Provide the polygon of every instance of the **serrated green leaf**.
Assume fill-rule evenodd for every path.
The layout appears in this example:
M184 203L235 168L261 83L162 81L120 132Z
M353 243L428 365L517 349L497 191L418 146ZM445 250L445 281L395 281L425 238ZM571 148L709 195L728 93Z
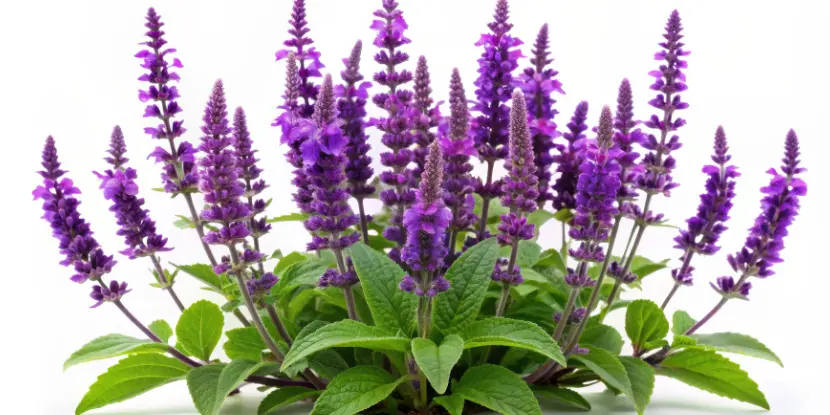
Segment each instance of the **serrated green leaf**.
M210 265L204 264L193 264L191 265L176 265L176 268L201 281L210 287L217 290L221 290L228 282L227 278L225 278L215 273Z
M542 250L541 246L532 241L523 240L519 242L519 248L517 254L516 265L523 269L532 267L539 261ZM509 257L512 249L509 245L501 248L499 256L503 257Z
M358 347L376 350L388 350L405 351L409 343L409 339L389 333L382 329L351 320L342 320L322 327L304 337L298 338L284 358L283 367L286 367L318 351L334 347Z
M711 350L689 348L670 355L663 361L657 369L657 374L677 379L687 384L720 396L749 403L760 407L769 410L769 405L758 386L739 365Z
M244 359L255 361L259 360L262 352L266 347L264 341L255 327L243 327L229 330L225 333L227 340L223 345L223 349L228 357L233 360Z
M686 333L686 331L696 324L697 321L688 314L687 312L678 310L673 314L672 327L672 333L675 335L682 335Z
M642 415L650 402L651 396L653 391L655 378L654 370L646 363L642 360L638 358L626 356L620 356L619 360L624 367L630 382L632 394L631 398L638 414Z
M396 379L382 368L373 366L358 366L345 371L333 379L317 401L310 415L350 415L358 413L382 401L394 391L407 377Z
M702 334L694 334L689 337L695 340L697 346L722 352L739 354L771 361L783 367L783 363L778 356L762 343L756 339L747 335L737 333L725 332L724 333Z
M548 402L554 404L558 409L584 411L590 411L591 407L590 403L578 393L572 390L564 388L559 388L551 386L534 386L531 388L536 397L542 402Z
M317 396L322 391L297 386L281 387L267 395L261 402L257 411L257 415L269 415L279 413L278 409L283 408L294 403Z
M291 213L289 214L283 215L267 219L267 223L295 222L300 222L304 221L308 219L309 215L304 213Z
M671 347L674 348L681 348L689 346L693 346L697 344L697 341L693 338L688 336L682 335L675 335L672 342Z
M103 373L91 387L77 407L75 413L79 415L90 410L126 400L163 385L184 378L191 368L176 359L159 354L141 354L130 356L123 359Z
M329 266L327 262L319 259L312 259L291 264L283 271L280 280L272 288L270 294L278 297L294 288L306 285L311 286L316 286L320 278Z
M468 369L457 384L453 385L453 394L504 415L541 415L539 404L527 383L516 374L503 367L489 364L485 364Z
M391 332L396 332L400 330L405 333L411 333L416 324L415 318L418 301L417 297L401 290L399 284L406 272L386 255L373 249L362 243L358 242L350 248L351 256L355 270L360 280L363 291L372 316L377 326Z
M452 265L444 276L450 283L450 289L435 298L434 326L442 332L449 334L459 332L475 320L481 307L491 280L492 271L498 257L499 247L494 237L479 243L462 254Z
M176 326L176 333L177 341L190 353L202 360L208 361L213 351L217 345L222 335L222 330L224 323L224 316L218 305L206 300L202 300L194 303L183 312Z
M217 415L229 393L263 364L257 361L237 360L227 364L222 363L202 366L191 370L186 377L189 390L194 404L201 415Z
M663 340L668 333L669 329L669 325L661 308L653 302L648 300L637 300L629 304L626 315L626 332L632 343L637 347L642 347L648 343Z
M499 317L494 317L478 321L467 327L461 334L465 349L486 346L505 346L523 348L543 355L563 365L567 364L566 360L559 347L549 334L535 324L530 322Z
M602 379L606 383L610 386L620 391L630 398L636 407L637 404L635 401L631 383L625 367L616 356L602 349L597 348L590 346L586 346L590 353L582 355L581 354L573 355L572 358L580 362Z
M166 344L158 343L145 339L140 339L119 334L109 334L92 340L75 352L65 361L63 369L65 370L72 366L81 363L111 358L129 354L156 353L163 353L167 351L168 347Z
M301 262L308 260L308 258L303 254L299 252L291 252L291 253L281 258L278 262L273 271L275 275L282 276L283 272L290 266L296 263Z
M164 342L167 343L174 333L172 327L164 320L155 320L148 325L148 328Z
M444 396L439 396L432 399L440 405L445 408L450 415L463 415L464 402L464 398L458 395L448 395Z
M461 356L464 348L464 341L457 335L450 335L445 337L439 346L428 339L416 338L412 340L412 352L416 362L425 375L436 392L443 395L447 389L452 368L457 363Z
M613 327L602 324L598 324L590 327L586 328L579 340L580 344L593 346L610 352L616 355L620 354L624 343L623 339L619 332Z

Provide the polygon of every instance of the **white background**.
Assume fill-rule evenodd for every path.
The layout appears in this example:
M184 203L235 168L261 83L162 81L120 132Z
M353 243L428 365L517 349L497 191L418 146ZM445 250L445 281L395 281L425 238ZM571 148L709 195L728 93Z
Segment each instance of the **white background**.
M724 255L739 248L758 211L759 188L768 181L764 171L780 164L784 135L791 126L800 134L809 192L783 252L786 262L775 267L778 274L764 281L753 281L752 302L732 302L703 330L708 332L732 330L757 336L780 355L787 368L738 356L734 357L758 382L776 414L821 414L818 403L826 392L828 291L827 264L827 177L828 51L827 12L819 1L756 2L696 1L592 1L512 0L513 34L526 41L525 55L542 23L549 23L554 62L568 95L559 98L557 123L564 126L578 100L590 100L592 124L602 104L613 105L619 81L628 76L634 88L637 118L644 119L651 115L648 72L659 64L652 60L671 9L681 10L689 56L687 101L692 107L681 114L690 123L679 131L684 147L676 153L678 190L655 205L677 225L694 212L705 179L699 168L708 162L715 126L724 124L735 161L743 174L721 254L695 260L697 284L680 291L670 308L683 308L698 318L717 301L707 282L729 272ZM109 362L92 363L61 372L63 360L86 341L111 331L140 336L112 306L89 310L88 287L69 282L70 270L57 265L59 256L47 224L40 219L40 203L31 201L30 191L39 183L40 151L46 135L54 134L63 164L83 192L81 209L107 252L114 253L124 247L92 171L106 168L103 157L113 124L121 124L148 208L176 250L163 256L166 261L186 263L204 260L194 232L174 229L170 215L186 212L182 201L149 190L158 186L158 167L144 157L158 144L143 134L143 105L137 100L139 61L132 56L140 49L147 1L7 1L3 6L2 112L3 116L3 247L2 372L2 414L68 414ZM291 4L290 0L264 2L156 1L171 46L179 50L183 116L190 141L197 142L202 108L215 78L224 79L230 105L244 105L273 200L271 216L291 212L289 169L270 123L281 101L283 62L275 63L273 55L285 38ZM494 1L402 1L412 43L404 49L414 57L426 54L432 74L436 99L445 99L450 70L458 66L471 98L480 48L473 46L490 21ZM371 14L381 1L318 1L308 4L310 32L326 66L336 75L356 38L364 39L364 74L374 73ZM659 378L649 414L745 413L757 411L751 406L715 397L666 378ZM134 290L124 301L145 322L164 317L174 325L177 312L166 296L149 287L148 263L121 257L112 277L128 281ZM97 413L194 414L183 381ZM307 239L300 225L278 225L264 241L265 251L302 249ZM653 258L678 258L671 241L674 229L649 229L641 251ZM643 295L660 301L671 284L667 271L648 278ZM596 391L595 412L631 413L629 404ZM194 281L182 276L176 288L186 304L207 296ZM248 387L245 400L231 404L226 413L250 413L257 395ZM543 228L542 243L558 247L559 229L553 224ZM374 132L372 144L381 147ZM620 324L620 312L611 319Z

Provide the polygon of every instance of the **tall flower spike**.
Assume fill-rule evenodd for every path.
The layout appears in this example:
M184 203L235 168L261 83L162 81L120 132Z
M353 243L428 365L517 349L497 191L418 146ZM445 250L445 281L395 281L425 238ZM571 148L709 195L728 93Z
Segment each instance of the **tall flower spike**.
M539 195L537 199L538 208L542 208L547 200L553 200L554 196L550 188L552 176L551 167L553 163L553 156L550 151L555 147L554 140L559 134L553 118L559 112L552 108L556 101L552 95L556 92L564 94L559 81L553 78L559 73L551 68L546 68L553 60L549 58L548 24L544 24L538 34L532 51L533 55L530 61L533 66L527 68L517 78L515 83L525 94L528 98L529 106L529 120L533 144L536 172L539 182Z
M434 101L431 97L432 90L430 76L426 58L420 55L417 64L414 81L414 101L411 110L410 118L413 130L415 148L413 150L415 166L412 170L410 187L418 187L419 178L423 172L429 146L437 138L434 130L438 125L441 118L438 105L433 106Z
M371 29L378 31L373 44L381 49L375 54L375 61L386 68L382 71L375 73L373 79L377 84L386 87L386 91L373 95L373 102L380 108L386 111L385 117L371 120L372 125L376 126L383 134L381 141L389 150L380 154L380 163L388 169L380 174L380 181L389 188L380 193L381 200L391 213L390 224L383 233L386 238L402 246L406 240L406 232L402 225L402 216L407 207L415 201L415 195L409 185L411 174L409 167L415 156L410 148L414 140L412 133L412 123L409 117L413 96L412 92L402 88L413 79L411 72L397 68L409 60L409 55L399 49L412 41L403 35L408 26L395 0L383 0L381 9L373 14L380 19L372 21ZM400 250L395 246L388 255L396 261L400 259Z
M449 261L454 260L455 244L458 235L462 232L471 230L478 220L474 212L475 201L472 194L475 185L475 181L471 174L473 167L470 162L470 157L476 154L474 144L469 134L469 110L465 92L459 71L456 67L452 73L450 83L450 114L448 130L449 135L441 138L440 143L444 157L444 194L443 199L446 206L451 209L453 217L449 230L448 248L450 253L448 257Z
M195 150L189 142L180 140L177 146L175 142L186 130L183 126L183 121L173 119L182 110L176 99L180 97L177 87L168 84L180 81L178 74L171 69L183 67L179 58L172 58L172 62L167 61L177 49L164 47L168 43L164 38L163 23L154 9L150 8L147 13L145 25L148 29L146 36L150 39L142 43L147 48L134 55L142 61L141 67L147 71L138 79L151 85L146 89L139 90L138 97L141 102L150 102L145 109L144 118L157 118L162 123L155 127L148 127L143 130L153 138L168 140L170 146L159 146L149 155L158 163L164 163L162 175L165 191L174 194L194 190L198 180L195 163Z
M580 166L584 158L584 143L587 137L584 133L588 128L587 124L588 104L585 100L578 104L570 121L567 125L568 131L563 134L566 144L557 146L558 154L553 156L552 160L557 166L556 172L559 174L552 187L555 194L552 204L555 210L568 209L576 209L576 202L577 184Z
M256 165L259 160L256 156L257 150L253 149L253 142L248 131L246 115L242 107L237 107L234 113L233 122L233 144L240 174L245 186L245 196L252 214L249 225L254 242L255 249L259 250L259 238L267 233L271 229L271 225L267 223L267 217L255 218L263 213L267 204L262 198L258 197L267 186L266 182L261 177L262 170Z
M506 0L498 0L493 22L488 23L491 33L482 35L476 46L483 46L484 50L478 61L479 66L478 71L479 75L474 84L477 88L475 92L476 103L471 110L478 113L473 122L473 136L481 161L487 164L488 172L485 181L477 185L476 192L484 199L483 209L489 208L489 200L501 196L501 181L493 179L493 171L496 161L503 159L507 156L508 150L510 108L506 105L510 98L511 87L514 83L513 72L518 66L518 60L522 55L518 48L523 42L507 34L512 27L508 22L508 5ZM479 226L479 239L484 237L486 214L483 214Z
M78 209L79 201L73 196L81 193L70 178L63 177L66 172L60 168L57 151L53 137L48 136L42 154L42 165L44 170L38 172L44 180L33 192L34 200L42 199L43 217L51 226L53 235L59 242L59 249L64 258L60 263L65 266L73 265L75 273L70 279L78 284L89 280L97 281L105 274L110 272L116 263L111 256L106 255L93 237L89 224L81 217Z
M120 168L130 160L123 155L126 153L126 145L124 139L123 133L120 127L116 125L111 135L110 148L107 152L110 155L104 158L104 160L116 169Z
M302 133L292 133L301 118L298 100L299 96L300 81L295 54L291 53L287 57L284 99L284 104L278 107L282 112L271 125L281 128L280 143L288 145L289 149L286 153L285 158L294 169L292 173L292 181L295 191L291 196L302 213L311 213L310 205L313 199L311 188L305 173L301 152L301 146L306 135Z
M623 79L620 85L617 100L617 107L614 122L614 129L613 140L616 147L621 153L618 160L621 167L620 178L622 183L617 196L620 209L625 209L624 205L629 204L636 199L638 195L634 187L635 182L644 169L636 162L640 154L634 151L633 145L641 143L644 137L640 129L634 128L638 123L634 120L632 87L628 79Z
M310 30L307 26L305 0L294 0L288 32L291 37L282 43L288 48L279 50L275 54L277 62L293 54L298 64L298 76L299 80L298 97L301 101L298 105L298 115L305 118L310 117L314 110L314 103L320 88L314 84L311 78L318 78L322 76L321 69L325 67L320 61L320 52L313 47L307 48L315 42L310 38L306 36Z

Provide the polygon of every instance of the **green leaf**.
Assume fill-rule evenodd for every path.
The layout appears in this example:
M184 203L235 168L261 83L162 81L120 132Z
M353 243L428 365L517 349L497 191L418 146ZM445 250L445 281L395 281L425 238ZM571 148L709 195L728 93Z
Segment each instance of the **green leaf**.
M223 286L227 284L228 280L216 274L210 265L204 264L193 264L191 265L176 265L176 268L188 274L201 281L210 287L221 291Z
M114 403L121 402L168 383L184 378L190 369L190 367L176 359L158 354L139 354L123 359L103 373L90 388L76 409L76 415Z
M489 364L485 364L468 369L457 384L453 386L453 395L458 395L469 401L476 403L498 413L506 415L541 415L541 411L537 400L527 383L518 375L503 367Z
M224 321L224 316L218 305L206 300L202 300L194 303L183 312L176 326L177 341L190 353L202 360L209 360L212 353L221 338Z
M643 414L650 401L654 386L655 378L654 370L646 363L642 360L638 358L627 356L620 356L619 360L624 367L630 381L632 394L631 396L636 410L641 415Z
M557 250L553 249L545 250L541 255L541 257L537 263L536 266L552 267L559 271L563 273L563 274L567 272L565 262L561 254Z
M499 253L499 247L494 237L481 242L469 249L456 260L445 274L445 278L450 282L450 289L438 296L435 301L434 326L442 332L449 334L461 331L468 325L475 321L484 299L491 280L491 275Z
M255 327L244 327L228 330L225 334L228 340L222 345L227 357L233 360L244 359L256 361L260 360L261 353L266 347L264 341Z
M314 406L311 415L349 415L358 413L373 406L382 401L394 391L407 377L402 377L396 380L387 372L380 367L370 366L358 366L345 371L331 381Z
M266 396L261 402L257 411L257 415L266 415L280 413L276 410L282 408L294 403L319 395L322 391L296 386L289 386L277 389Z
M503 206L498 198L494 198L489 200L488 214L488 222L493 219L497 218L503 214L508 212L508 209ZM478 194L474 194L475 203L474 208L474 212L477 217L482 217L482 212L483 200Z
M64 370L76 364L115 357L130 354L153 353L164 353L168 348L167 344L157 343L150 340L136 338L119 334L109 334L92 340L71 355L64 363Z
M506 346L522 348L541 354L563 365L567 364L566 360L556 342L554 342L550 335L538 326L530 322L499 317L494 317L478 321L467 327L461 334L465 349L484 346Z
M625 367L616 356L602 349L588 346L589 353L584 355L573 355L572 358L582 363L610 386L620 391L630 398L634 401L634 396L631 383Z
M464 348L464 343L461 337L453 334L445 337L439 347L429 339L418 338L412 339L412 352L416 362L425 375L436 392L443 395L447 389L452 368L457 363L461 356Z
M672 326L672 333L675 335L682 335L686 333L686 331L696 324L697 321L688 314L687 312L678 310L674 313L673 317Z
M173 225L180 229L188 229L196 227L193 224L192 220L188 217L181 215L175 215L178 219L174 221Z
M689 348L670 355L662 362L657 370L657 374L677 379L687 384L720 396L749 403L760 407L769 410L769 405L757 385L739 365L718 354L714 351L694 348Z
M606 314L616 310L619 309L626 308L634 301L630 300L620 300L618 299L617 301L613 302L606 313Z
M299 252L291 252L291 253L281 258L278 262L273 271L275 275L281 276L286 269L290 266L296 263L301 262L308 260L308 258L303 254Z
M316 286L320 278L329 266L327 262L319 259L313 259L300 262L293 263L284 270L279 281L271 288L271 294L277 296L290 291L291 289L305 285Z
M268 223L293 222L300 222L304 221L308 219L309 215L304 213L292 213L283 215L267 219Z
M227 364L214 364L202 366L191 370L187 375L187 384L195 406L201 415L217 415L229 393L260 367L263 363L244 360L237 360Z
M550 386L533 386L532 390L537 398L543 402L549 402L566 410L590 411L591 407L590 403L578 393L569 389Z
M586 328L579 340L580 344L593 346L610 352L618 356L621 352L624 342L619 332L614 328L610 326L602 324L598 324Z
M668 267L669 259L665 259L659 262L655 262L647 258L640 256L635 256L631 262L630 268L633 273L638 276L640 280L649 275L655 272Z
M561 222L568 222L574 217L574 213L569 209L565 208L566 209L561 209L554 213L553 218L554 219Z
M306 357L318 351L334 347L358 347L379 350L389 350L404 351L410 343L409 339L391 334L380 328L369 326L353 320L342 320L327 325L303 337L298 337L284 359L282 367L287 367Z
M535 225L535 233L537 238L539 236L539 232L541 227L550 220L554 218L555 214L543 209L538 209L533 212L527 217L527 223Z
M661 308L653 302L648 300L636 300L629 305L626 314L626 333L633 344L637 347L641 347L647 343L658 341L664 339L667 334L669 329L669 325Z
M464 398L459 395L447 395L445 396L440 396L433 398L433 402L434 401L444 407L450 415L462 415L464 406Z
M697 344L697 342L694 338L687 336L678 334L674 336L671 346L671 348L681 348L689 346L693 346Z
M164 320L155 320L149 324L148 328L164 342L167 343L174 333L170 325Z
M694 334L689 337L697 341L697 346L713 350L730 353L734 353L767 360L774 362L783 367L783 363L778 356L762 343L756 339L747 335L737 333L725 332L724 333L702 334Z
M399 286L405 271L386 255L358 242L350 248L352 260L373 318L377 326L391 332L396 332L400 330L405 333L411 333L416 324L415 318L418 298L401 290Z
M527 241L523 240L519 242L518 256L517 254L516 265L523 269L533 267L539 260L542 249L540 245L532 241ZM501 248L500 253L500 257L509 257L512 249L509 245Z

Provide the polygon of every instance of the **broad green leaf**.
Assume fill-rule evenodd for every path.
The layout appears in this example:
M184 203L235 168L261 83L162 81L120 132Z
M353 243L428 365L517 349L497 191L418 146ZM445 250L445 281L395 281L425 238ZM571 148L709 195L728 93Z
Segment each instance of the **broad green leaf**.
M672 327L672 333L675 335L682 335L686 333L686 331L696 324L697 321L686 312L681 310L675 312L673 316Z
M574 214L572 210L565 208L566 209L561 209L554 213L553 218L554 219L561 222L569 222L574 216Z
M399 286L405 271L386 255L358 242L350 250L353 263L373 318L377 326L391 332L396 332L400 330L405 333L411 333L416 324L415 319L418 298L401 290Z
M283 215L267 219L268 223L293 222L300 222L304 221L308 219L309 215L304 213L292 213Z
M369 326L353 320L342 320L322 327L304 337L298 337L284 359L282 367L287 367L300 360L318 351L334 347L358 347L379 350L389 350L404 351L410 343L409 339L397 336L377 327Z
M625 328L629 338L635 346L641 347L647 343L657 341L664 339L668 332L669 328L668 322L659 306L653 302L648 300L637 300L629 304L626 315L626 324Z
M590 403L578 393L572 390L564 388L559 388L551 386L533 386L532 390L537 398L542 402L550 402L556 406L566 410L590 411L591 407Z
M564 259L558 251L554 249L550 249L543 252L539 260L536 265L541 266L549 267L553 267L563 273L564 275L567 271Z
M593 326L586 328L579 340L579 343L583 345L588 345L603 349L612 353L618 356L621 352L624 342L619 332L614 328L610 326L602 324L598 324Z
M554 214L544 209L538 209L533 212L527 217L527 223L535 225L535 234L537 238L539 236L539 232L541 227L550 220L554 218Z
M457 384L453 385L453 394L504 415L541 415L541 411L537 400L527 383L518 375L503 367L489 364L485 364L468 369Z
M222 363L202 366L191 370L187 375L187 384L194 404L201 415L217 415L229 393L260 367L263 363L245 360L237 360L227 364Z
M228 330L225 334L228 340L222 345L227 357L233 360L244 359L255 361L260 360L262 351L267 347L259 333L255 327L244 327Z
M281 258L273 270L274 274L278 276L282 276L283 272L290 266L296 263L301 262L308 260L308 258L303 254L299 252L291 252L291 253Z
M451 415L463 415L464 402L464 398L459 395L448 395L444 396L440 396L433 398L434 401L442 406Z
M352 415L369 408L382 401L394 391L401 383L405 381L406 377L396 379L382 368L374 366L358 366L343 372L331 381L314 406L311 415Z
M720 396L749 403L760 407L769 410L769 405L757 385L739 365L711 350L689 348L669 355L660 365L657 369L657 374L677 379L687 384Z
M445 274L445 278L450 282L450 289L435 298L434 326L442 332L449 334L461 331L468 325L475 321L484 299L491 280L491 275L499 253L499 248L495 238L490 238L469 249L456 260Z
M130 354L153 353L164 353L168 348L167 344L157 343L150 340L136 338L119 334L109 334L92 340L71 355L64 363L64 370L77 364L92 361L105 359Z
M617 357L602 349L588 346L589 353L584 355L573 355L572 358L582 363L610 386L620 391L634 401L634 395L629 377L624 366Z
M640 256L636 256L632 259L630 267L631 272L638 276L639 280L655 272L668 267L669 259L665 259L658 262L655 262L647 258Z
M221 338L224 321L224 316L218 305L206 300L202 300L194 303L183 312L176 326L176 333L177 341L190 353L202 360L208 361L213 351Z
M308 285L314 286L318 283L319 279L329 267L328 262L318 259L313 259L294 263L289 266L283 271L279 281L275 284L271 290L271 294L277 296L299 286Z
M114 403L121 402L168 383L184 378L190 369L190 367L176 359L158 354L141 354L127 357L111 367L97 379L76 408L76 415Z
M429 382L438 393L443 395L447 389L452 368L457 363L461 356L464 348L464 343L460 336L454 335L445 336L439 347L429 339L418 338L412 339L412 353L419 368L423 371Z
M617 299L619 300L614 301L608 309L606 313L606 314L616 310L619 309L626 308L634 301L630 300L621 300Z
M693 338L688 336L677 334L679 335L674 335L673 340L671 344L671 348L681 348L689 346L693 346L697 344L697 341Z
M783 367L783 363L778 356L762 343L753 337L738 333L724 332L725 333L702 334L693 334L690 337L697 341L697 346L723 352L740 354L767 360L774 362Z
M536 242L523 240L519 242L519 248L517 254L516 265L523 269L533 267L539 260L542 249ZM501 248L500 253L500 257L509 257L512 249L509 245Z
M638 358L627 356L620 356L619 360L624 367L628 376L631 386L632 393L631 398L637 412L641 415L643 414L650 401L654 386L655 378L654 370L646 363L642 360Z
M503 206L498 198L494 198L489 200L488 214L488 223L492 221L497 221L499 216L508 212L508 209ZM478 194L474 194L475 205L474 206L474 212L477 217L482 217L482 212L483 200Z
M278 409L283 408L291 404L319 395L322 391L296 386L289 386L277 389L266 396L261 402L257 411L257 415L267 415L279 413Z
M567 364L566 360L556 342L554 342L550 335L535 324L530 322L499 317L494 317L478 321L467 327L461 334L465 349L484 346L506 346L522 348L541 354L563 365Z
M221 291L223 286L224 286L228 283L228 279L216 274L210 265L204 264L194 264L190 265L176 265L176 268L188 274L201 281L213 289Z
M169 324L164 320L155 320L149 324L148 328L164 342L167 343L173 335L173 330Z

